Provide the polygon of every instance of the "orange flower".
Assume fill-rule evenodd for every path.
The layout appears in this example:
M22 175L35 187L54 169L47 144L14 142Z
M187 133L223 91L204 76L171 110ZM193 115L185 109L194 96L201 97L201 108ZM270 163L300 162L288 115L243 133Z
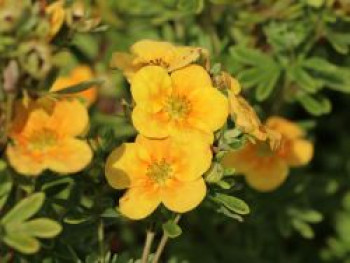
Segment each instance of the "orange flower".
M82 65L75 68L71 71L69 76L63 77L58 78L54 83L50 90L51 91L56 91L64 89L70 86L78 84L82 82L91 80L94 76L94 75L90 68L87 66ZM95 102L97 97L97 87L93 86L86 90L70 95L65 95L68 96L72 96L77 97L82 99L86 102L87 106L89 106Z
M170 76L166 70L158 66L148 66L143 68L135 75L131 84L131 91L136 104L132 114L132 118L134 126L142 135L152 138L164 138L171 136L187 141L193 138L201 138L202 142L211 143L213 140L213 132L221 127L226 121L228 113L228 105L227 98L216 89L212 85L210 77L206 71L201 66L195 65L190 65L172 73Z
M305 134L297 125L292 122L280 117L270 117L266 123L266 127L273 133L281 133L281 141L279 147L274 152L265 142L259 142L255 144L249 143L240 150L227 153L223 160L223 166L235 168L238 173L244 174L247 182L251 187L259 191L265 192L274 190L280 186L286 179L289 171L289 167L295 167L305 165L312 159L313 153L313 147L312 143L304 138Z
M144 66L153 65L164 67L169 72L170 72L188 65L198 59L203 49L197 47L175 46L172 44L167 42L148 40L141 40L132 45L131 50L131 54L122 52L117 52L113 54L111 66L121 69L130 82L136 72Z
M75 138L87 130L88 126L88 114L86 108L77 100L69 100L55 101L47 98L43 98L36 101L30 101L26 103L22 101L17 102L15 106L15 114L9 135L12 141L7 148L7 156L10 163L17 172L25 175L36 176L48 169L62 174L78 172L85 168L90 162L92 157L92 151L86 141Z
M209 147L204 145L198 141L194 140L189 144L183 145L176 143L170 139L160 140L151 140L139 135L136 139L135 143L126 143L112 152L108 158L105 172L108 183L114 188L119 189L129 188L124 195L119 201L119 208L121 213L127 217L135 220L144 218L149 215L162 203L170 210L175 212L182 213L189 211L199 205L205 196L206 192L206 187L202 175L209 168L212 156Z
M48 6L47 7L45 11L49 18L50 27L49 34L49 40L50 40L58 33L62 26L64 22L65 17L64 2L62 1L58 1L54 2Z

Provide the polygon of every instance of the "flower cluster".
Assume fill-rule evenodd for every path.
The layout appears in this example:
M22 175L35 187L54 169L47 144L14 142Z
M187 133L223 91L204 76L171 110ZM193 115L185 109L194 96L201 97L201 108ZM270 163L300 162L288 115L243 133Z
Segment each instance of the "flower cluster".
M266 192L274 190L280 186L287 178L289 171L289 167L295 167L307 164L311 159L313 155L313 146L311 142L305 139L303 130L294 123L281 117L273 116L266 121L266 129L274 134L280 135L277 147L272 147L264 142L260 141L253 143L248 143L241 149L237 151L232 151L226 154L222 162L224 166L234 168L239 173L244 174L247 182L251 187L259 191Z
M30 176L39 176L44 170L48 169L61 174L67 174L79 172L87 166L91 161L93 154L91 148L85 140L78 138L83 136L89 131L89 116L86 106L90 105L96 100L97 92L97 87L91 87L79 93L63 95L58 98L53 97L54 92L59 91L89 80L93 78L93 74L90 68L82 65L73 69L69 76L63 76L56 79L52 86L48 95L37 99L33 99L26 97L17 101L14 108L14 118L11 124L10 130L8 135L11 141L7 148L7 154L9 162L18 173Z
M47 15L49 21L50 27L48 38L51 39L59 32L64 23L66 23L68 27L81 32L85 32L97 26L100 22L100 17L96 14L90 14L90 13L83 1L79 0L73 2L70 6L66 7L64 0L58 0L46 7L45 11Z
M202 201L206 193L206 188L202 175L210 167L212 156L210 146L213 142L213 133L225 124L228 114L228 105L227 98L213 86L210 76L202 66L192 63L199 55L200 48L176 47L168 43L145 40L137 43L132 47L132 55L121 55L127 59L127 67L125 61L117 62L121 54L114 55L115 63L120 65L131 84L131 91L135 104L132 114L133 124L140 134L134 143L125 144L115 150L109 157L106 164L106 177L111 186L117 189L129 188L119 203L121 213L132 219L141 219L151 214L161 202L170 210L181 213L191 210Z
M87 142L84 140L77 138L87 132L89 125L89 119L87 110L77 99L67 100L55 100L48 97L35 100L28 100L24 99L17 102L15 106L15 114L9 135L12 141L7 148L7 154L9 162L18 173L31 176L39 176L46 168L61 174L74 173L79 171L86 167L90 162L93 154Z

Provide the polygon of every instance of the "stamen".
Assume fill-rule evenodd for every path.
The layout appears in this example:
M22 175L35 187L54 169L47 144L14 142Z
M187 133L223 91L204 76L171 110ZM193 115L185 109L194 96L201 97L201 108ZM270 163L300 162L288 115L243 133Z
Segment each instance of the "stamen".
M165 107L165 111L168 112L169 116L173 119L182 119L188 115L191 110L191 104L186 97L182 96L171 96L170 98L169 96L167 103Z
M168 163L163 159L159 162L156 162L152 164L148 167L146 175L150 178L157 183L161 185L165 184L168 179L172 177L172 168L170 164Z
M29 139L29 146L32 150L43 151L44 151L53 146L57 143L57 136L55 132L51 130L47 129L43 129L43 130L37 132L32 135Z

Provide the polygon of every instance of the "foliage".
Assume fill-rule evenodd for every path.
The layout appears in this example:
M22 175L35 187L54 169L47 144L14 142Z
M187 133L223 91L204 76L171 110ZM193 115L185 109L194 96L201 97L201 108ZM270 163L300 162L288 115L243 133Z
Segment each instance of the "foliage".
M350 87L350 4L342 0L260 0L127 0L63 1L66 15L58 32L51 36L53 25L44 9L54 1L36 0L0 1L0 262L103 262L107 263L140 262L144 243L145 229L155 232L155 240L161 240L160 234L171 239L162 256L166 262L258 262L350 262L349 224L350 132L347 122ZM214 134L213 161L204 178L208 187L207 196L199 208L183 215L180 222L173 213L161 206L149 217L142 221L133 222L124 217L116 207L123 193L109 186L104 175L106 160L114 149L127 142L133 142L138 132L132 123L131 114L135 106L128 82L121 71L110 67L113 52L129 52L130 46L142 39L158 40L204 49L196 63L207 68L216 85L223 79L222 72L227 72L238 79L242 88L241 95L253 104L253 108L263 120L274 114L297 120L300 127L309 132L315 144L315 157L309 166L291 170L286 182L274 192L262 193L250 188L234 169L222 166L221 161L227 151L239 150L255 139L253 135L237 126L237 119L233 118ZM14 140L8 136L10 122L15 114L13 106L17 98L23 101L48 96L55 101L94 89L98 90L98 100L89 109L90 129L83 135L94 153L91 163L82 170L70 175L62 175L47 169L38 177L23 176L12 167L6 155L6 149ZM53 92L49 90L58 77L65 75L77 66L83 64L89 66L94 73L93 78ZM150 262L157 256L156 247L152 246L154 253L145 258ZM226 82L220 90L226 96L229 89ZM208 53L212 63L208 66Z

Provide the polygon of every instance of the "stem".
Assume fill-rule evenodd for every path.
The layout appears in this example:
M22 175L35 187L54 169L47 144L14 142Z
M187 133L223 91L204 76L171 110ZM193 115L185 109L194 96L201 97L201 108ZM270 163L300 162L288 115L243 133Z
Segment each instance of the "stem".
M150 252L151 246L153 242L155 234L153 231L149 230L147 230L145 244L143 250L142 256L141 263L147 263L148 261L149 256Z
M104 226L103 221L101 218L98 225L98 242L99 246L100 260L99 262L101 263L105 263L104 250Z
M8 94L7 96L6 105L6 133L8 133L10 125L12 119L13 111L13 105L15 97L16 96L12 94Z
M5 127L3 131L4 133L0 140L0 144L6 144L8 137L8 135L10 128L13 112L13 106L15 98L15 95L10 93L11 94L7 94L6 102L5 117Z
M167 234L165 233L163 233L162 237L159 244L153 259L153 262L151 263L158 263L163 251L166 244L169 238ZM175 218L174 222L177 223L180 219L181 215L177 215Z

